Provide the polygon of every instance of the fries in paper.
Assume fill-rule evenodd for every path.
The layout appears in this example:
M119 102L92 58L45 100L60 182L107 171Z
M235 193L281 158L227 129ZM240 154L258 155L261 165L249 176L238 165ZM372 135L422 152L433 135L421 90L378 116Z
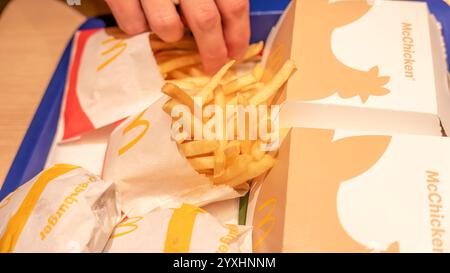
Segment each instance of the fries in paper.
M227 116L226 110L228 105L255 106L264 105L271 106L274 99L282 87L296 70L294 62L288 60L276 74L264 84L261 80L264 73L264 68L256 62L264 46L262 42L250 46L243 59L238 62L232 60L227 63L214 75L210 78L203 73L195 48L189 42L192 37L187 36L179 42L163 46L161 42L157 40L151 43L156 45L157 56L174 56L170 58L166 58L159 63L160 69L166 80L166 84L161 90L171 98L163 107L164 111L170 116L175 106L183 105L187 106L194 117L195 109L194 97L201 98L203 110L207 105L214 105L221 109L223 114L223 124L238 120L235 113L233 117ZM223 128L214 128L221 138L214 140L187 140L179 144L179 149L196 171L207 176L215 184L220 185L224 184L240 190L249 188L248 182L268 171L274 164L274 159L260 148L262 141L250 139L251 131L259 125L250 123L250 118L246 116L245 138L239 140L227 138L227 131ZM215 116L209 116L196 121L192 117L191 137L198 123L204 129ZM238 75L236 66L246 63L254 62L253 68L247 73Z

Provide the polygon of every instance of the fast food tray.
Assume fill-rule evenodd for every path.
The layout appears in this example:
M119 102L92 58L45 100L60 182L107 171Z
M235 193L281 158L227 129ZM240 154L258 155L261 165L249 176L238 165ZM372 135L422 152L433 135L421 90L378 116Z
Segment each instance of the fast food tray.
M61 109L70 58L71 50L74 38L72 37L66 47L38 107L26 133L10 168L0 192L0 201L18 187L35 176L43 169L55 136ZM272 27L275 25L283 11L289 2L289 0L275 0L271 1L263 0L253 0L251 3L251 12L250 16L251 20L252 35L251 37L252 41L258 41L266 39ZM111 15L96 17L87 19L77 30L101 28L117 25Z
M0 191L0 201L22 184L31 179L43 169L56 132L58 122L60 113L73 41L72 36L66 47L34 116L25 135ZM271 29L276 23L290 0L251 0L251 14L252 42L254 42L266 39ZM446 41L448 62L450 72L450 7L444 0L422 0L428 3L430 10L441 23L443 36ZM111 15L98 17L87 19L77 30L82 30L107 27L117 25Z

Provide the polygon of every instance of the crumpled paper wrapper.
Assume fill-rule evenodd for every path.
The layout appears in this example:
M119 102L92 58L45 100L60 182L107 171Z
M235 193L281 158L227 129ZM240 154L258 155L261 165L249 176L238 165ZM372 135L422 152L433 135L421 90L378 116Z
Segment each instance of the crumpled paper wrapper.
M225 225L204 210L188 204L183 204L180 208L157 210L142 216L130 216L124 219L116 228L104 252L115 253L124 253L128 252L137 253L249 253L252 251L251 239L251 234L252 228L247 226L241 226L230 224Z
M58 164L44 171L9 195L0 204L0 252L50 252L54 253L63 252L102 252L115 226L120 220L120 211L117 205L115 187L113 183L103 181L97 176L79 167L65 164Z
M111 124L143 110L162 96L160 90L164 82L160 73L149 42L149 33L129 37L116 28L81 30L75 36L66 87L65 100L63 112L64 116L64 131L63 140L68 140L79 137L83 133Z
M158 208L168 208L179 207L181 203L186 203L201 206L214 202L230 199L242 196L243 192L239 192L226 185L215 185L205 176L197 173L178 149L175 141L171 139L171 118L161 109L168 97L164 96L140 114L130 117L114 130L109 140L102 177L109 181L115 181L120 197L122 210L127 214L141 215Z

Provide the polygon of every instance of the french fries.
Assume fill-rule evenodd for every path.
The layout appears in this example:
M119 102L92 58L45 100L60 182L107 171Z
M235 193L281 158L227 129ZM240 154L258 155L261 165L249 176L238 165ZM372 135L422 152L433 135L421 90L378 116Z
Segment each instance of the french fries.
M191 66L188 70L189 75L193 77L205 77L206 75L202 70L197 67L193 66L192 68Z
M226 161L226 158L224 150L226 145L226 133L225 126L223 126L222 131L223 132L218 132L217 127L216 129L216 133L218 133L222 135L220 143L218 148L215 152L214 178L215 177L220 177L224 173ZM222 110L224 113L225 111L226 105L224 91L221 85L220 85L216 88L215 93L215 105L219 106ZM225 124L226 120L226 116L223 116L222 124Z
M158 63L160 70L166 81L166 85L162 88L162 92L171 97L162 108L170 116L173 108L178 105L185 105L191 112L191 132L194 132L194 124L205 127L210 120L216 118L215 115L194 121L194 95L202 98L203 107L212 104L222 109L223 115L223 128L214 128L214 132L221 137L215 140L186 140L178 143L179 150L186 158L194 170L210 179L212 183L219 185L225 184L238 190L249 191L251 180L267 172L275 163L275 159L260 148L264 141L250 139L250 130L259 124L250 124L246 113L245 119L246 123L244 139L227 139L227 125L234 121L234 130L232 136L237 136L237 114L232 113L231 117L226 117L227 106L234 105L253 105L257 106L263 104L270 106L282 87L296 70L295 65L292 61L288 60L272 78L263 82L264 68L255 61L259 60L264 46L262 42L251 45L241 60L237 62L232 60L225 64L214 76L210 77L203 71L199 54L192 36L186 36L181 41L174 43L165 43L156 37L151 35L150 41ZM242 66L246 68L247 73L242 74L237 68ZM249 71L249 64L253 64Z
M247 165L245 171L236 176L234 176L231 180L227 181L227 184L232 187L236 187L261 175L265 173L274 166L275 162L274 158L269 155L265 155L261 160L257 161L253 161Z
M195 53L191 54L190 54L171 59L164 62L159 65L160 71L163 74L165 74L173 71L177 69L196 64L199 64L201 61L199 54Z
M162 87L162 92L169 96L185 105L187 105L191 111L192 113L194 110L194 101L192 97L176 85L171 83L167 83Z
M235 93L244 88L255 83L256 83L257 79L251 74L248 74L243 76L236 78L238 79L233 80L225 85L224 88L225 94L228 95Z
M171 115L173 109L176 105L180 105L181 104L174 99L171 99L167 101L163 106L163 111L170 115Z
M206 156L204 157L200 157L188 159L189 162L196 171L204 171L213 169L215 164L215 156Z
M241 153L240 148L240 141L235 140L229 142L225 145L224 152L227 159L230 160L236 157Z
M258 161L262 159L264 157L265 153L265 152L260 149L261 145L260 141L255 141L252 146L251 149L251 154L256 161Z
M204 141L193 141L181 144L179 147L182 153L187 157L192 157L213 153L219 146L219 142L214 140L215 141L210 141L206 140Z
M245 172L248 167L251 162L252 164L252 157L248 155L239 155L234 162L234 163L229 166L221 176L215 177L213 179L214 183L218 184L222 184L226 183L229 184L227 182ZM245 180L243 183L246 182Z
M234 59L223 66L211 79L201 91L199 94L203 99L203 103L208 103L213 100L213 93L216 88L220 83L222 79L225 75L227 72L235 62Z
M188 75L181 71L177 70L173 71L168 73L168 74L171 78L176 79L180 79L188 77Z
M183 50L196 50L196 45L194 40L192 36L187 36L189 35L184 36L180 41L173 43L167 43L159 39L156 35L152 34L150 36L150 43L152 50L156 53L161 51L176 50L182 49Z
M264 88L254 96L250 100L250 105L259 105L263 103L268 102L278 91L287 81L290 77L296 70L295 63L289 59L282 67L280 70Z
M198 88L194 83L188 81L178 80L174 79L176 80L167 80L166 83L171 83L177 86L182 89L186 90L192 90Z
M262 52L264 45L263 41L258 43L254 44L250 46L246 53L245 53L242 61L246 61L251 59L258 55Z

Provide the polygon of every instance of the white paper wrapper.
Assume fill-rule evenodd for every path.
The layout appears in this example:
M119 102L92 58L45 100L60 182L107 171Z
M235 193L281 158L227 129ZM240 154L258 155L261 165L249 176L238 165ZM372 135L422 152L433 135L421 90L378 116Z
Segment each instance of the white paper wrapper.
M96 175L101 175L103 167L103 163L109 137L115 127L115 124L110 125L84 134L77 140L65 142L61 142L63 129L62 119L61 117L55 137L49 152L45 166L47 168L59 163L69 164L79 166L91 172Z
M6 197L0 204L0 252L102 252L115 226L120 220L120 211L117 206L115 187L113 183L103 181L98 177L79 167L64 164L60 164L47 169Z
M116 182L121 199L124 212L128 214L141 215L158 208L169 208L177 207L182 203L187 203L202 206L213 202L235 198L243 195L227 185L216 186L206 177L197 173L178 150L176 142L171 139L171 118L161 109L168 97L164 96L139 115L131 117L121 124L112 134L108 144L103 173L103 179Z
M80 31L76 34L72 51L72 56L68 74L64 110L64 133L63 140L71 139L91 130L102 127L137 113L143 110L161 97L160 89L164 82L161 76L150 46L149 33L128 37L115 28L106 29L93 29Z
M204 209L209 213L216 218L221 222L225 224L233 224L237 225L239 222L239 214L240 198L237 198L213 203L202 207Z
M184 204L179 208L158 210L142 216L135 216L124 219L116 228L113 235L105 249L106 252L123 253L123 252L158 253L166 252L177 253L246 253L251 252L251 227L229 224L225 225L220 222L214 217L202 209L188 204Z

